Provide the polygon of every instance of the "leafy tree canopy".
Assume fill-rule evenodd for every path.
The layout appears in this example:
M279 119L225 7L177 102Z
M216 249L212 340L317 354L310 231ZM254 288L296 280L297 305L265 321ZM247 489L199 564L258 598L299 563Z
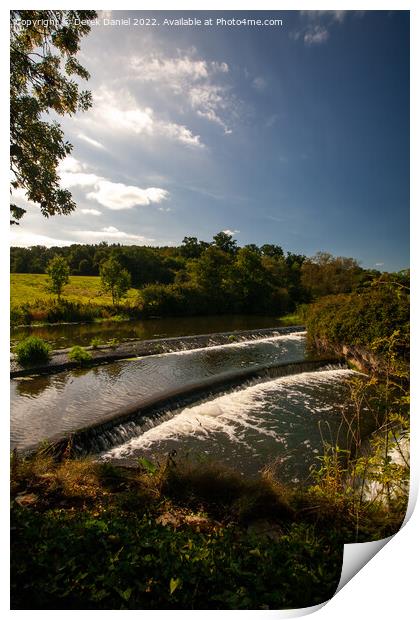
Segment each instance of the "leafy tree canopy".
M89 79L89 73L76 59L81 38L90 32L88 21L96 16L96 11L28 10L12 10L10 20L11 47L10 52L11 67L10 76L10 149L12 178L11 191L22 188L29 200L39 205L43 215L47 217L56 214L69 214L76 206L69 191L60 187L56 165L72 151L72 145L64 139L63 132L58 122L45 120L50 111L62 115L72 115L78 111L87 110L91 105L91 94L87 91L81 91L76 79ZM11 222L16 224L26 210L11 203Z
M101 286L105 292L110 292L112 297L112 303L118 302L128 291L131 285L131 278L129 272L121 267L121 264L115 256L111 256L108 260L102 263L100 267Z
M237 242L233 239L232 235L225 232L221 231L213 237L213 244L220 249L225 252L230 253L235 253L237 249Z
M65 258L58 256L56 256L50 260L47 266L47 272L49 279L48 290L57 295L58 299L60 299L64 287L69 281L69 275L70 271L69 266Z

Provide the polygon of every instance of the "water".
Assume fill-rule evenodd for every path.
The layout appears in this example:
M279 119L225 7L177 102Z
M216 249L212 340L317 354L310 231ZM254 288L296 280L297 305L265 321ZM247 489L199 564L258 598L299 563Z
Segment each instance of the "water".
M174 450L179 454L211 458L224 463L244 473L254 474L266 465L275 462L277 471L283 481L304 482L308 479L310 468L322 452L324 439L347 447L346 428L340 428L342 407L349 408L348 399L349 392L345 381L355 372L345 369L332 369L284 377L250 386L191 406L168 412L156 420L150 420L137 428L137 436L101 454L101 460L120 459L134 461L139 457L154 458L165 455Z
M305 358L305 332L298 332L274 337L256 339L206 348L161 354L133 360L125 360L89 369L68 371L49 376L25 377L11 380L11 437L12 447L23 448L61 433L72 431L101 420L103 416L125 405L135 404L144 398L156 396L168 390L232 370L272 364L299 361Z
M11 345L13 346L28 336L33 335L44 339L54 348L67 348L75 345L86 346L90 344L93 338L99 338L104 344L115 338L120 342L136 339L146 340L150 339L193 335L210 333L257 329L281 325L280 318L249 315L224 315L217 316L166 318L117 322L113 321L81 324L64 324L37 326L16 327L11 329Z

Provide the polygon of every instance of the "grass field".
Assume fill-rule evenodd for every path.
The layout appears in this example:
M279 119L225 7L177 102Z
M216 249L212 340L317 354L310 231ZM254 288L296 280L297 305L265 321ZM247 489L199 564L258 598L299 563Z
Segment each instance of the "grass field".
M47 286L48 276L45 274L11 274L11 306L14 307L27 303L31 304L40 301L49 301L57 297L47 291ZM69 301L85 304L89 303L101 305L105 305L112 304L111 296L102 292L100 286L100 276L70 276L69 284L64 287L62 297ZM134 289L130 289L127 296L123 302L136 299L138 292Z

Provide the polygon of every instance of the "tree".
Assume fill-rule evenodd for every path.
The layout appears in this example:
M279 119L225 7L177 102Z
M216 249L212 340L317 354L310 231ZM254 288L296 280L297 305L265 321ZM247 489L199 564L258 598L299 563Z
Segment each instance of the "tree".
M121 267L121 265L117 259L112 255L109 259L101 264L100 269L101 286L105 292L110 292L112 297L112 303L118 302L128 291L131 285L131 278L129 272Z
M58 300L60 300L63 288L69 281L70 268L64 257L56 256L48 262L46 270L49 277L48 290L57 295Z
M318 252L313 258L305 260L302 266L302 284L308 291L315 298L325 295L334 294L347 293L356 287L359 281L362 270L356 260L352 258L340 257L335 257L326 252Z
M230 254L234 254L237 250L237 246L236 242L231 235L223 231L221 231L213 237L213 244L220 249L225 252Z
M60 187L60 180L56 166L72 151L72 145L64 139L64 135L58 122L45 120L45 115L54 112L60 115L71 115L80 110L87 110L91 105L91 94L87 91L80 91L79 86L72 76L88 80L90 74L78 61L76 57L79 47L80 39L90 31L88 21L96 16L96 11L63 11L55 10L33 11L12 10L10 20L11 47L10 52L11 69L10 74L10 151L12 179L11 191L21 188L25 191L27 199L39 205L43 215L47 217L56 214L68 214L76 208L70 192ZM26 210L11 203L11 223L17 224Z
M284 256L284 252L282 248L280 246L273 244L263 244L265 245L261 246L261 251L263 254L265 256L273 258L281 258Z

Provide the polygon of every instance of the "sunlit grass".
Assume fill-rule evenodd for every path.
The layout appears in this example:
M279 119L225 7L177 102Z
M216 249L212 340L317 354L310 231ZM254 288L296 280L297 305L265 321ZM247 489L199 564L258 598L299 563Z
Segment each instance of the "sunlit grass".
M11 274L11 306L19 306L26 303L31 304L40 301L49 301L55 298L54 294L49 293L47 289L48 276L45 274ZM69 284L64 287L63 292L63 298L69 301L85 304L112 305L112 299L110 295L105 293L101 290L100 276L70 276ZM131 288L128 292L126 299L121 301L127 303L136 298L138 290Z

